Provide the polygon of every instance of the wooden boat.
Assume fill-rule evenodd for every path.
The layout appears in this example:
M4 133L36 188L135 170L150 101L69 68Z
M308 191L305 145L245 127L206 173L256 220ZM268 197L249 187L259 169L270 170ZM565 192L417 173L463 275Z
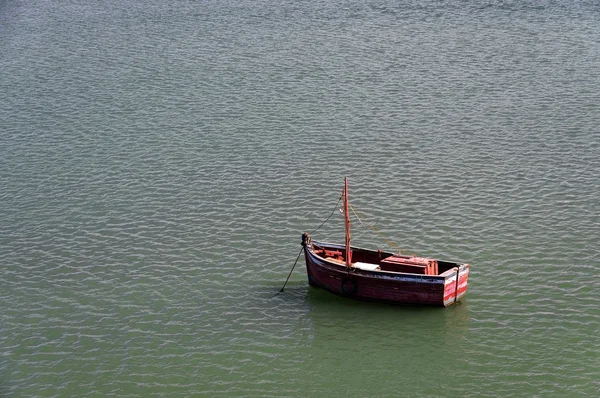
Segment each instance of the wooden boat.
M308 233L304 233L302 237L309 284L339 295L366 300L394 303L417 304L447 307L459 301L466 294L470 264L390 253L379 250L370 250L351 246L350 222L348 210L348 181L346 177L343 193L346 233L344 244L326 243L312 240Z

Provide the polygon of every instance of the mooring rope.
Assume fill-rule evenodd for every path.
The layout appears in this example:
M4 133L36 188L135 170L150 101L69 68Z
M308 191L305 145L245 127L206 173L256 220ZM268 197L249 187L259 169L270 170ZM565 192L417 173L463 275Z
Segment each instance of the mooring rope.
M304 249L304 246L303 246L298 254L298 255L290 272L283 286L279 292L283 292L286 285L290 277L291 276L297 262Z
M298 260L304 249L304 245L298 254L293 266L289 273L283 286L279 292L283 292L286 285L288 281L291 276L296 264L297 264ZM321 225L311 232L311 234L317 231L328 221L338 208L340 202L343 195L340 195L340 196L337 203L332 212L327 218Z

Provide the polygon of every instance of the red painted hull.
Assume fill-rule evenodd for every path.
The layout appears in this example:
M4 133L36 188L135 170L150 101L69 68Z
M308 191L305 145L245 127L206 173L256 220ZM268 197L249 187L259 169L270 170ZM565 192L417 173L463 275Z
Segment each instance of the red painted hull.
M462 298L467 290L470 265L445 261L440 261L440 275L425 275L402 272L383 271L379 269L363 269L355 267L347 267L343 262L316 253L317 249L341 250L345 247L341 245L314 242L307 240L304 251L308 277L310 285L322 288L332 293L357 299L402 304L413 304L439 306L450 306ZM376 266L378 261L393 254L356 248L352 248L352 256L371 264L355 263Z

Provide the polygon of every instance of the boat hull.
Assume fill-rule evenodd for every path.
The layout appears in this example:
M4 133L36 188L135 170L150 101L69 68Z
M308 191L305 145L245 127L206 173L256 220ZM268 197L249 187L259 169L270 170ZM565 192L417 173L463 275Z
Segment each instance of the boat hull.
M312 243L305 246L305 257L309 284L326 290L335 294L356 299L401 304L412 304L438 306L446 307L454 304L464 296L467 290L470 266L468 264L450 263L449 268L439 275L422 275L399 272L387 272L349 267L339 261L334 261L317 255L313 249ZM352 248L359 255L367 250ZM328 245L332 249L344 247L335 245ZM318 244L322 247L328 244ZM390 252L383 255L391 255Z

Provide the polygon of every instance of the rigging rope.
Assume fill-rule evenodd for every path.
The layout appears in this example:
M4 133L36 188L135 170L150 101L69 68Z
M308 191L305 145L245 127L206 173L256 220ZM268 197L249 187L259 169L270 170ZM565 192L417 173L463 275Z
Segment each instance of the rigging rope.
M360 223L367 232L373 242L374 246L378 248L379 250L379 247L375 241L374 237L373 236L362 221L360 217L358 215L355 209L352 205L349 205L350 208ZM372 228L374 227L369 226Z
M350 207L361 224L365 229L371 238L372 240L373 238L369 231L370 228L375 234L387 244L397 250L398 250L399 255L402 251L402 250L395 242L391 240L386 237L373 226L369 224L365 225L362 221L354 207L351 204ZM369 229L367 229L367 225L368 227Z
M317 228L311 232L309 233L312 234L317 231L328 221L338 208L338 206L343 196L341 194L332 212L322 224Z
M389 239L380 232L374 227L372 225L363 223L355 208L349 203L349 207L352 211L363 227L368 232L369 236L373 242L374 246L379 248L375 241L377 241L370 232L369 230L373 231L376 235L388 245L398 251L399 254L401 254L402 250L395 242ZM344 194L341 194L332 212L322 224L310 233L311 234L317 231L331 218L338 208L340 202Z

